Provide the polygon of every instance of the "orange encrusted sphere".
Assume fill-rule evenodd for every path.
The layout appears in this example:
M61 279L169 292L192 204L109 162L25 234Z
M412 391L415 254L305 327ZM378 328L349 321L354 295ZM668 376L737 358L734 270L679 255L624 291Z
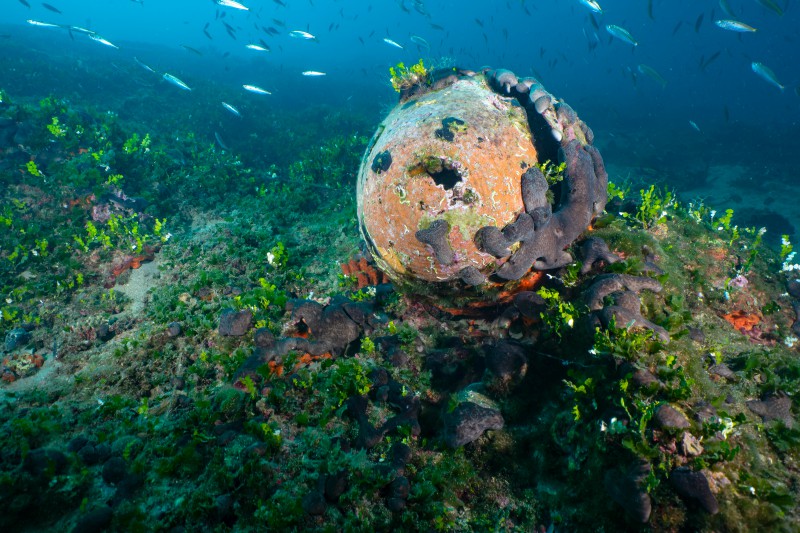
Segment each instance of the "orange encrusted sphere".
M568 105L561 103L532 78L517 79L510 71L497 69L480 74L455 69L434 74L402 95L401 100L380 125L366 151L358 176L358 215L361 232L378 267L395 282L412 291L433 296L471 294L489 300L511 290L534 271L559 268L573 260L566 249L605 205L607 177L599 153L591 145L593 134ZM551 182L539 166L546 161L564 161L565 174ZM478 291L463 291L474 286Z
M480 271L497 262L496 258L477 249L474 240L475 233L485 225L503 226L513 221L523 208L520 177L526 168L538 162L524 110L492 92L481 78L464 78L442 90L428 93L400 104L384 120L367 154L359 176L358 210L363 229L374 246L375 258L383 270L393 279L414 278L433 282L449 280L466 266L474 266ZM432 222L441 219L447 221L449 228L447 235L455 257L449 265L437 260L431 247L415 238L415 232L428 228Z

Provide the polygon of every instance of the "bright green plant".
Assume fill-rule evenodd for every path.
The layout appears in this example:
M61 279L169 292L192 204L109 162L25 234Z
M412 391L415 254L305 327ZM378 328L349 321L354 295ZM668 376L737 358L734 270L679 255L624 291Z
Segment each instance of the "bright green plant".
M246 376L238 381L244 386L246 392L250 395L251 399L255 399L257 394L257 389L255 383L250 375L246 375Z
M610 201L617 197L622 202L629 191L629 186L623 189L614 184L613 182L609 181L608 183L607 190L608 200Z
M152 141L148 132L143 139L136 133L133 133L123 144L123 152L127 154L132 154L141 151L148 152Z
M3 225L7 227L11 227L13 223L13 213L10 206L3 206L3 211L0 215L0 225Z
M364 361L354 357L337 360L318 376L322 380L320 384L326 393L323 410L323 419L327 418L342 407L347 399L355 395L364 395L368 393L371 387L369 376L370 369Z
M549 186L551 186L563 181L566 169L566 161L556 165L549 160L537 165L544 175L547 181Z
M560 294L555 290L542 287L536 293L545 300L547 309L540 313L540 317L549 332L561 338L562 334L569 329L573 328L575 320L579 316L579 312L574 303L562 299Z
M425 66L421 58L418 63L407 68L403 62L398 63L397 65L389 69L392 87L399 93L414 86L421 85L427 85L430 83L429 76L429 71Z
M780 255L781 261L785 261L790 254L791 254L793 250L793 246L790 240L789 235L781 235L781 244Z
M368 337L366 336L361 340L360 347L361 352L365 354L370 355L374 353L376 349L375 343Z
M46 126L48 130L56 139L60 139L66 136L67 130L59 122L58 117L53 116L51 122L51 123Z
M661 343L657 340L657 336L652 331L642 328L636 328L632 323L619 328L613 319L606 329L595 328L595 341L591 353L597 356L610 356L634 362L641 354L652 353L661 347Z
M28 173L36 177L46 177L39 169L35 161L31 160L26 163L26 166Z
M259 286L240 295L234 296L234 303L237 308L242 309L249 309L255 313L262 313L270 311L271 305L283 310L288 298L285 292L279 289L275 284L271 283L262 277L258 279Z
M676 200L672 192L666 189L657 189L655 185L651 185L648 189L640 189L640 202L634 218L644 229L648 229L664 222L667 216L667 209L676 205Z
M40 239L36 239L35 242L36 249L34 253L42 257L46 257L48 254L48 240L44 238Z
M724 215L718 218L717 221L718 226L717 227L718 230L724 230L729 231L731 228L731 224L734 212L734 209L727 209ZM713 223L713 217L712 220Z
M375 286L367 286L369 287L364 287L353 293L350 297L350 299L357 302L362 301L370 300L376 296L376 290Z
M288 259L288 254L282 241L279 241L267 254L267 263L278 269L286 266Z

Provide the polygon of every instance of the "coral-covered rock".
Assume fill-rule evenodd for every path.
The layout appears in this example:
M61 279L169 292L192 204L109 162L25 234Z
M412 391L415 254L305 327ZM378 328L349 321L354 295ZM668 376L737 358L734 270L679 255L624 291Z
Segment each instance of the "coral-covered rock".
M620 292L625 290L637 293L643 290L647 290L658 293L662 290L662 286L657 280L647 277L634 276L626 274L608 274L598 276L593 280L592 284L586 293L586 300L590 310L595 311L599 310L603 308L603 299L608 295L614 292Z
M6 351L12 351L17 348L23 346L31 340L31 334L23 328L13 328L6 334L4 346Z
M69 464L67 456L59 450L48 448L40 448L31 451L26 455L23 464L23 470L35 478L43 478L46 476L58 475L65 472Z
M747 407L754 413L762 417L763 422L768 422L774 420L780 420L789 428L793 427L794 422L791 414L792 402L788 396L781 394L769 396L761 400L753 400L746 402Z
M654 278L633 276L625 274L607 274L596 277L584 295L586 302L594 317L593 321L601 323L603 327L608 327L613 323L618 327L626 327L630 326L641 327L651 330L665 342L669 341L670 337L668 332L663 328L646 319L641 313L641 302L636 294L642 290L649 290L653 292L660 292L663 286ZM608 297L612 298L612 305L604 305L604 301Z
M323 494L318 491L311 491L302 498L302 507L305 512L313 516L318 515L322 515L325 511L327 507L327 503Z
M471 402L462 402L451 412L444 414L444 420L445 424L444 437L446 444L452 448L456 448L470 443L481 437L486 431L503 429L504 419L498 410L487 407L483 407Z
M173 338L180 336L182 332L182 328L180 323L176 322L170 322L167 326L167 332L168 336Z
M249 331L252 326L253 320L253 313L248 309L237 311L233 309L227 309L222 311L219 326L219 334L223 336L243 336Z
M113 510L109 507L104 505L96 508L82 515L78 520L71 533L100 533L107 530L110 525L113 518Z
M607 264L612 264L619 261L620 257L612 253L609 249L605 241L598 237L592 237L582 242L579 248L579 255L582 261L580 273L585 274L589 272L596 263L601 261Z
M717 500L710 488L708 480L703 472L696 472L684 467L680 467L673 470L669 476L670 482L673 487L678 494L685 499L698 504L709 514L716 514L719 510L719 505Z
M483 347L486 354L486 366L490 379L499 381L498 385L504 386L519 382L525 375L527 371L528 361L525 350L522 346L511 342L501 340L497 342Z
M115 456L107 460L103 467L102 474L103 480L107 483L113 485L119 483L125 476L127 472L127 464L122 457Z
M340 470L334 474L328 475L325 480L324 487L324 495L327 500L333 503L337 502L340 496L346 491L348 484L348 474L346 470Z
M7 117L0 117L0 149L6 148L14 145L14 136L16 133L18 128L15 120Z
M655 414L655 420L659 426L665 429L680 429L689 428L691 425L690 421L679 411L673 407L667 404L662 404L657 410Z
M640 523L648 522L652 509L651 499L644 487L644 482L650 473L651 467L649 463L643 462L632 465L625 469L615 469L607 471L604 476L604 486L611 499L622 507L630 517Z

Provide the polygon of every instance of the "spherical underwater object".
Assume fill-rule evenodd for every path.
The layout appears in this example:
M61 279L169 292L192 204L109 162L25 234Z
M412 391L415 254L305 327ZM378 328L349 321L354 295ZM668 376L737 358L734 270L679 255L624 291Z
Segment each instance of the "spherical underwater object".
M509 70L487 70L481 73L452 69L432 74L424 83L402 93L400 102L382 122L366 150L359 172L357 189L359 228L379 268L404 291L431 296L446 305L475 301L493 301L516 290L544 270L560 268L573 260L565 250L589 225L593 217L603 212L606 201L607 175L599 152L592 146L593 134L568 105L559 101L532 78L519 79ZM562 181L550 183L540 167L545 161L566 163Z

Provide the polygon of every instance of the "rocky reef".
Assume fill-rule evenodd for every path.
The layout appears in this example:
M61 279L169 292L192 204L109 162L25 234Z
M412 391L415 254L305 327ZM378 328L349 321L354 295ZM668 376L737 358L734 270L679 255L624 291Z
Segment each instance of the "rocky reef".
M0 528L7 531L284 530L564 531L797 530L800 445L797 417L800 284L790 242L771 250L758 230L715 215L709 207L676 200L668 189L607 178L587 127L536 83L501 70L472 73L454 70L435 76L429 85L403 87L403 106L445 89L479 90L493 109L512 116L542 144L527 143L526 167L511 159L505 216L430 217L399 232L419 253L421 270L472 305L485 295L492 304L468 316L430 304L442 294L421 295L375 270L392 262L359 242L354 172L368 142L332 112L258 120L261 138L286 134L269 124L302 124L319 128L304 141L270 157L286 165L261 165L174 130L135 132L111 115L93 113L62 100L2 99L0 137L5 156L0 164L0 280L3 292L0 420ZM412 210L412 184L449 197L463 213L493 192L480 190L456 153L414 153L412 178L393 189L399 205ZM450 113L432 122L425 136L449 146L468 136L474 122ZM368 159L369 172L385 177L404 165L402 150L387 145ZM465 267L465 249L486 261Z

